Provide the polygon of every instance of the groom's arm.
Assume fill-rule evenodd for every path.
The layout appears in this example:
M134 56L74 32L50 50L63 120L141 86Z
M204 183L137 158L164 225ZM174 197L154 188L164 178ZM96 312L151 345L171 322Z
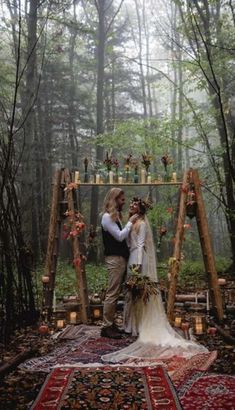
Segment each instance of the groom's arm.
M121 242L125 239L127 238L132 226L132 222L128 221L124 228L121 231L118 226L112 219L108 213L104 213L102 217L101 224L104 230L109 232L117 241Z

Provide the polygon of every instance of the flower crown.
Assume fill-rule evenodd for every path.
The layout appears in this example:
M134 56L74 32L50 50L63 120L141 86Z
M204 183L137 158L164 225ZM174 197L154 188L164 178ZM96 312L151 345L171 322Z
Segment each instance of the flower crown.
M142 198L138 197L133 197L130 202L130 205L134 203L136 203L138 204L140 208L140 212L144 214L145 213L149 210L147 209L152 209L152 204L150 200L149 199L143 200Z

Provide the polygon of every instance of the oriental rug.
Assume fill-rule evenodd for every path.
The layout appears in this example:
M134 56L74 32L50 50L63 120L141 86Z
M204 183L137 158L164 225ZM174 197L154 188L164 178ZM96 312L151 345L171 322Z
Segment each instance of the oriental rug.
M201 371L191 371L191 376L187 375L183 384L177 389L179 398L184 410L206 410L210 409L217 410L235 410L235 376L222 374L205 373Z
M169 410L182 409L174 388L164 368L160 366L152 367L110 366L100 366L76 368L67 367L54 369L45 382L37 399L32 407L33 410L79 409L84 410L146 410L152 410L156 409Z
M87 365L92 363L101 364L101 356L105 354L117 351L127 346L135 339L131 337L120 339L111 339L100 337L100 328L95 326L80 325L75 327L75 329L65 333L64 336L69 337L69 340L61 340L56 348L50 353L42 357L30 359L20 365L20 368L26 369L32 371L43 371L48 373L56 366ZM134 365L138 366L159 365L163 366L168 371L174 382L178 386L187 373L193 369L202 370L207 370L216 358L216 352L208 352L210 353L199 354L194 356L190 359L176 356L166 359L156 359L146 362L142 362L133 360L127 362L128 366ZM61 335L63 337L63 332Z

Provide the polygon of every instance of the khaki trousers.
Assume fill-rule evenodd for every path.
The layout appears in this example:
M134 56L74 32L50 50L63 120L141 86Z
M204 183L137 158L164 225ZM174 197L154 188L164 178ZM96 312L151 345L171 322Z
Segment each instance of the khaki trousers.
M126 267L127 263L124 257L120 256L106 256L105 261L106 267L108 271L108 286L105 297L103 317L104 327L108 327L113 325L117 302L121 289L122 284L124 280L124 276L126 271Z

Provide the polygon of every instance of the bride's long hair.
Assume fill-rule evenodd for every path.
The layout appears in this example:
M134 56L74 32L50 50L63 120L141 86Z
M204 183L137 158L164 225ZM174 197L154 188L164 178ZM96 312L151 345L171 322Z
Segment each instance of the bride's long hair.
M117 200L120 195L124 194L124 192L122 189L118 188L111 188L106 195L103 205L103 213L107 212L110 214L111 218L113 221L117 220L118 217L121 217L121 215L117 208Z

